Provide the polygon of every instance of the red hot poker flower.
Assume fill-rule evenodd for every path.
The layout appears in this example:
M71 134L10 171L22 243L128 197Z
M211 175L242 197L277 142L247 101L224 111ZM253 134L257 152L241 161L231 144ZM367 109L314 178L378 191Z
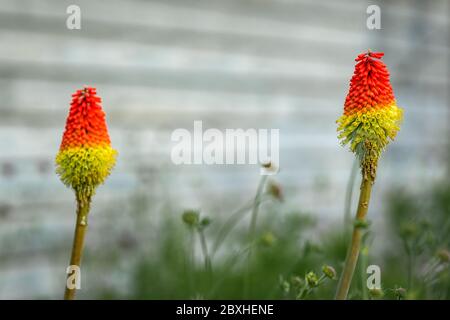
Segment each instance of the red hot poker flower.
M103 182L109 174L114 165L117 152L112 148L105 119L105 114L101 107L101 98L96 95L96 88L86 87L76 91L72 96L72 101L63 136L59 152L56 158L57 172L64 183L74 189L78 197L83 198L90 198L94 193L97 186Z
M356 153L366 174L375 177L376 165L380 155L390 140L394 139L399 129L399 124L402 118L402 111L397 105L391 84L389 78L389 73L386 66L381 60L384 53L377 53L368 51L357 56L355 70L350 82L350 88L344 104L344 113L338 120L338 125L339 137L344 145L350 143L351 150Z

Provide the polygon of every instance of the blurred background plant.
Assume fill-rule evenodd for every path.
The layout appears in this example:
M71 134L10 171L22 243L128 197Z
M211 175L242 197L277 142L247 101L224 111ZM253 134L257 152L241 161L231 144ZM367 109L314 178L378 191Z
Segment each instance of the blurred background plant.
M268 205L262 205L263 210L255 232L256 241L251 244L254 253L249 260L248 230L246 226L252 206L246 206L235 211L241 215L229 215L238 221L230 228L230 221L211 221L194 210L185 211L180 219L168 218L162 222L160 235L152 246L157 246L156 252L136 261L132 268L132 289L130 294L109 293L101 298L175 299L333 299L339 271L345 256L345 227L338 225L322 229L312 214L297 211L285 212L269 184L261 198L267 197ZM418 195L399 190L388 196L387 224L391 227L380 236L369 231L365 235L356 274L349 295L349 299L450 299L449 256L450 186L446 183L439 184L425 194ZM366 268L372 264L380 265L381 270L382 288L369 290L366 285L367 277ZM373 237L378 237L389 244L384 251L372 255L369 250ZM220 249L211 262L206 262L205 247L220 238ZM251 288L247 293L244 289L248 271L252 275ZM192 246L194 233L199 241ZM227 228L226 236L220 231ZM198 249L203 252L196 255Z
M388 250L386 258L389 264L398 264L404 271L402 278L407 278L403 282L403 286L407 291L406 298L417 299L450 299L450 270L449 266L450 230L450 185L447 181L436 185L422 193L411 193L401 189L395 190L389 198L389 209L387 213L388 224L394 237L390 240L392 245ZM385 278L386 283L393 285L397 276L394 271L389 277Z

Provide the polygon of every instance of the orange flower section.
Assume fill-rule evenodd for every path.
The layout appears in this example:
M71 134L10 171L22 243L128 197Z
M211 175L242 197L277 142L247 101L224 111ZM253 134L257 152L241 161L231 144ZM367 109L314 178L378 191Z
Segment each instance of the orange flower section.
M96 95L96 88L86 87L84 89L78 90L72 96L72 100L69 114L66 123L65 131L63 137L60 149L61 150L72 147L89 147L103 145L110 145L110 139L107 128L105 118L105 114L100 106L101 98Z
M389 73L385 64L380 60L385 53L375 53L369 52L361 54L354 60L359 63L356 64L354 74L351 79L349 92L344 105L344 114L348 116L359 111L366 112L376 109L385 108L395 103L395 99L392 87L389 80Z

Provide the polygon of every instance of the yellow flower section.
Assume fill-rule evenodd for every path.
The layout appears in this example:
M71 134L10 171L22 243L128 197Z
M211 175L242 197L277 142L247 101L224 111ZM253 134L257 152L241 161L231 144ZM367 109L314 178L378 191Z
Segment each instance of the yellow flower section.
M362 168L369 166L375 165L370 171L375 170L376 166L376 162L389 141L394 139L400 128L399 126L403 116L403 111L395 103L381 108L371 108L370 110L358 111L349 115L344 115L337 119L339 136L338 137L341 141L342 145L350 144L350 149L358 155ZM371 174L374 176L374 172Z
M116 160L117 151L107 145L92 147L73 147L60 150L56 157L56 171L65 185L74 189L78 197L82 199L87 199L94 195L96 187L104 182L107 177L110 173L115 164Z
M339 136L338 137L343 145L345 145L351 141L351 150L355 151L359 143L367 139L376 143L381 151L389 142L389 138L393 141L400 128L399 126L402 119L403 110L394 104L393 105L378 109L373 108L369 111L359 111L349 115L344 115L337 119Z

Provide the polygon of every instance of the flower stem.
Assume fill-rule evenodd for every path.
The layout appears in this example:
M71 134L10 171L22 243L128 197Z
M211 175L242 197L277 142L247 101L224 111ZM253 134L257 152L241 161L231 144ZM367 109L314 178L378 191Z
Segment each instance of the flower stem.
M344 210L344 225L345 225L344 229L345 235L344 235L346 243L349 239L349 238L351 231L351 219L352 213L351 206L353 197L353 193L357 172L358 172L359 164L357 159L354 160L354 161L348 181L346 189L345 205Z
M255 236L256 228L256 223L259 210L259 207L261 195L264 189L264 186L267 179L267 176L263 176L260 181L255 198L252 210L251 220L249 230L249 243L253 242Z
M414 257L414 246L411 244L406 240L405 243L405 247L407 254L408 259L407 278L408 290L411 292L413 288L413 277Z
M367 275L366 271L368 266L369 250L369 246L365 243L360 254L361 256L361 266L360 271L361 281L362 299L365 300L369 300L369 294L367 285L366 280Z
M195 284L194 286L195 280L194 278L195 274L195 231L191 227L189 231L190 237L190 242L189 240L187 251L188 251L186 259L187 260L186 267L187 272L188 276L188 287L189 295L194 295L195 291Z
M77 217L75 230L74 234L72 250L70 262L70 266L76 266L80 268L83 249L85 234L88 226L87 221L89 211L90 207L90 199L81 199L77 196ZM75 299L76 288L69 288L68 286L69 278L74 277L70 273L67 278L66 287L64 297L65 300L71 300ZM80 275L75 274L75 277ZM75 282L77 281L75 278Z
M260 180L257 190L253 205L251 216L250 227L249 225L248 243L251 244L255 241L256 229L256 225L260 204L260 200L263 193L265 184L267 179L267 175L263 175ZM246 298L249 295L251 286L251 279L250 270L251 266L252 246L248 250L247 264L247 268L246 272L245 281L244 291Z
M351 282L355 269L359 254L363 230L361 230L361 225L355 225L353 231L351 243L346 259L336 294L335 299L340 300L345 300L347 297ZM363 177L361 185L359 202L356 217L356 222L365 222L365 218L367 213L373 181L371 178Z
M211 256L214 256L224 242L226 238L239 221L245 217L248 211L254 207L254 203L253 199L251 203L239 209L230 215L229 217L218 232L218 234L212 246L212 251ZM261 195L259 202L258 200L258 205L265 201L269 200L266 196L266 198Z
M208 252L208 248L206 240L203 229L199 229L198 231L200 239L202 249L203 257L204 255L205 270L206 272L211 273L212 271L211 260Z

